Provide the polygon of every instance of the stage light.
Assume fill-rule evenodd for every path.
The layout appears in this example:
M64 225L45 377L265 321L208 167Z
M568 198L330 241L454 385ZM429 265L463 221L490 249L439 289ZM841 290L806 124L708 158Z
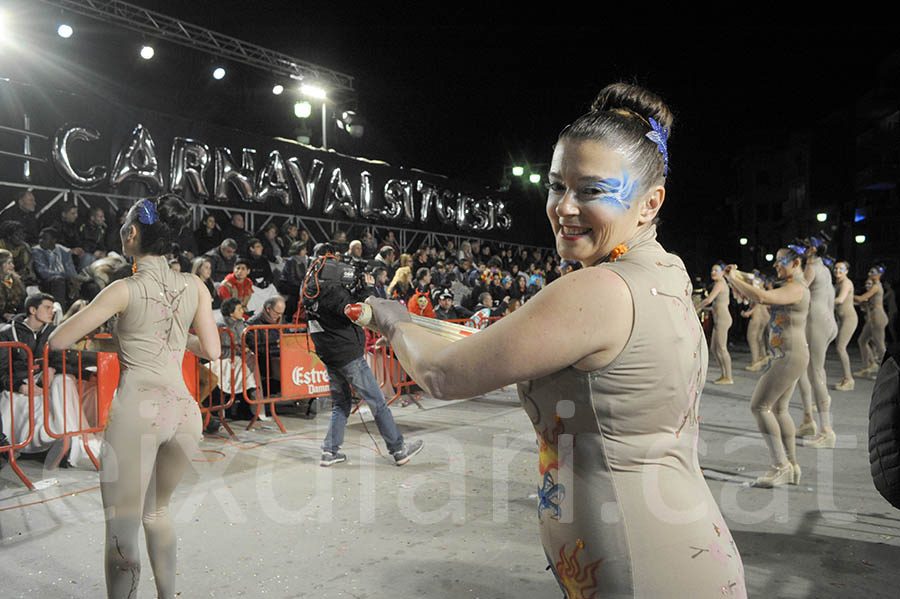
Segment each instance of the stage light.
M741 246L745 246L747 245L749 241L748 238L744 237L740 237L739 239L739 243Z
M297 118L306 118L310 117L312 110L312 106L309 102L305 101L297 101L294 106L294 113Z
M862 244L866 242L866 235L862 234L859 234L855 236L855 242L858 244Z
M536 173L533 173L529 175L529 181L534 184L539 184L541 180L541 175Z
M224 78L226 73L225 69L221 67L218 67L214 69L213 74L214 79L219 80L223 79Z
M825 222L827 219L827 213L821 212L816 214L816 220L819 222Z
M302 84L299 89L300 93L304 95L312 98L324 100L327 96L327 92L322 88L314 85L308 84Z
M70 25L66 24L60 24L57 29L57 34L61 37L65 39L69 38L73 35L74 31Z
M513 166L512 169L512 174L517 177L520 177L524 175L524 167L520 166Z
M276 84L272 89L272 93L275 95L280 95L284 92L284 87L280 84Z
M140 51L140 55L143 59L148 60L152 59L155 54L154 48L148 45L144 45Z
M769 253L765 254L765 259L767 262L771 262L774 260L774 256L772 253Z

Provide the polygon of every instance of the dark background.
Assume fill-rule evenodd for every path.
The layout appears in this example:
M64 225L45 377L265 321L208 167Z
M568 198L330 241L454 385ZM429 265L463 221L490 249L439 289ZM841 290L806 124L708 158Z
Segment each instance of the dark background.
M356 94L336 97L335 108L350 107L368 118L366 136L359 140L331 135L329 140L339 151L436 173L494 190L500 186L511 164L529 164L544 174L558 132L587 108L598 89L616 80L636 81L663 96L675 111L676 121L670 144L670 173L662 234L664 242L695 260L709 263L734 251L734 209L724 202L735 186L734 157L755 144L778 146L793 133L816 134L820 144L835 150L814 166L833 177L832 194L853 196L855 105L871 89L885 60L898 50L898 27L884 18L861 25L811 22L802 17L791 23L766 15L756 22L744 16L709 25L710 14L664 14L684 22L657 19L655 10L643 16L610 14L604 6L555 14L540 9L477 7L442 3L439 8L391 3L389 7L311 2L197 2L136 0L136 4L354 76ZM51 8L51 18L75 23L76 35L63 41L51 29L31 32L44 64L39 70L57 83L125 102L268 135L293 137L297 123L291 111L295 97L271 95L272 76L248 67L225 64L230 73L221 83L209 77L214 58L178 46L155 43L156 57L147 63L136 56L142 36L79 16L61 16ZM514 183L511 191L524 208L540 213L543 189ZM34 1L35 21L48 7Z

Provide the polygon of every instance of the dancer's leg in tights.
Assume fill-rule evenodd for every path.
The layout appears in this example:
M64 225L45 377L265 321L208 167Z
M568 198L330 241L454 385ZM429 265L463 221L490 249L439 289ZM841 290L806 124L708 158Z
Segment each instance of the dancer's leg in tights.
M799 376L789 370L799 370L799 368L788 369L779 364L768 370L760 379L751 400L751 410L770 452L773 466L796 462L795 437L795 426L788 412L788 404Z
M801 398L803 409L803 423L814 421L812 408L813 400L812 388L808 374L808 365L799 378L797 382Z
M873 357L869 347L869 343L872 338L872 327L870 322L868 319L864 325L858 338L858 344L862 358L863 368L867 368L872 365Z
M159 597L175 597L175 535L168 511L168 503L175 488L190 464L190 459L197 446L201 430L201 417L194 404L190 417L177 426L176 433L163 441L156 432L144 430L147 420L128 413L111 413L101 456L101 494L106 513L106 544L105 565L108 598L135 598L140 575L139 525L143 522L149 555Z
M843 319L840 324L839 332L835 344L836 349L841 363L843 375L842 381L848 381L853 378L847 346L855 330L857 323L856 319Z
M832 427L830 408L831 399L827 389L825 365L826 354L828 346L836 337L837 331L834 321L827 321L831 326L827 329L816 328L808 331L809 363L807 370L807 377L812 389L812 393L819 415L822 432L829 432Z
M716 359L722 371L722 377L728 380L732 378L731 358L727 348L728 327L717 325L714 328L712 335L712 340Z

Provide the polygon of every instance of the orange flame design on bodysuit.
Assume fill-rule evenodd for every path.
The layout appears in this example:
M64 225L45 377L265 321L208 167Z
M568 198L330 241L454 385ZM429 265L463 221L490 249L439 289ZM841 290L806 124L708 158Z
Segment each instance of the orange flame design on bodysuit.
M558 469L559 465L558 449L557 444L559 435L564 432L564 424L558 420L552 432L549 428L544 430L539 436L539 471L542 476L552 469Z
M582 568L577 555L582 547L577 545L570 555L566 555L564 544L559 551L560 561L554 564L559 578L566 590L567 599L591 599L596 597L596 592L586 593L597 587L596 576L596 570L604 560L600 559L587 565Z

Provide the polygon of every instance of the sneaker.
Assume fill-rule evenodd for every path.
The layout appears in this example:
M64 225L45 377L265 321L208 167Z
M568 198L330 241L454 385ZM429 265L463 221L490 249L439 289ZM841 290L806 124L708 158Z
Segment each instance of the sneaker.
M416 440L408 444L404 443L403 447L392 454L395 460L396 466L401 466L407 463L410 458L414 456L422 450L424 446L424 441L420 440Z
M346 455L338 452L323 452L321 456L320 462L320 466L325 467L329 467L335 464L347 461Z

